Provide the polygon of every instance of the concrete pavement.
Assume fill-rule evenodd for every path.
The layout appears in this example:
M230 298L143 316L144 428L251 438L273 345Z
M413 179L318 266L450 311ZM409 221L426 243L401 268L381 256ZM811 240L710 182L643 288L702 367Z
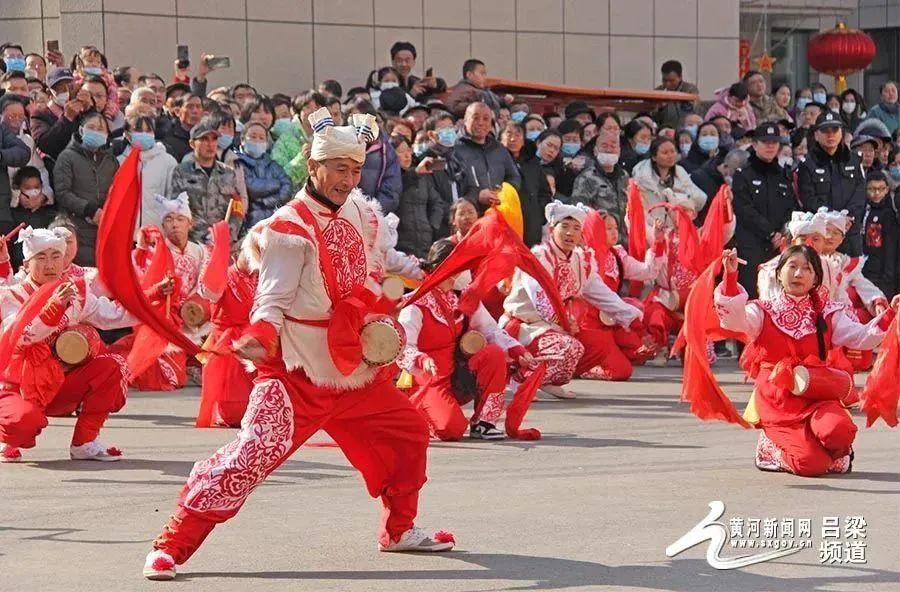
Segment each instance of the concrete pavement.
M752 465L756 434L727 424L699 422L678 399L681 368L641 368L629 383L575 382L576 401L537 401L524 422L545 432L541 442L481 442L435 443L429 451L429 481L422 494L419 524L429 530L443 528L455 532L460 550L444 555L421 556L377 553L374 536L381 510L337 448L304 447L252 495L240 515L215 531L173 584L151 583L140 578L144 555L170 512L192 464L232 438L233 430L193 430L197 388L174 393L132 393L126 408L110 420L102 438L124 448L127 460L117 463L69 462L67 447L73 419L54 419L24 463L0 466L0 591L16 591L245 590L374 591L612 590L729 591L785 590L812 591L900 591L900 564L894 544L900 531L898 435L884 426L860 430L853 474L814 480L757 471ZM705 516L711 500L726 502L725 526L731 517L811 518L813 547L779 560L730 571L716 571L705 562L705 543L669 560L664 550ZM821 565L817 554L822 517L863 515L867 523L866 564ZM724 363L720 375L729 393L743 403L749 394L731 363ZM724 557L752 552L725 548Z

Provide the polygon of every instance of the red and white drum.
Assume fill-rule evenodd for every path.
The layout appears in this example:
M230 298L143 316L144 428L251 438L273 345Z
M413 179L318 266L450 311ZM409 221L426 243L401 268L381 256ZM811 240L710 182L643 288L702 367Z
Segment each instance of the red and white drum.
M180 309L180 315L185 324L188 328L195 329L204 325L210 318L210 310L209 301L195 294L187 299L182 305Z
M400 300L403 296L405 292L405 286L402 280L396 276L387 276L382 283L382 294L387 298L394 301Z
M801 396L815 393L814 398L819 399L838 399L843 400L849 396L854 387L851 375L842 370L820 366L809 367L805 366L797 366L794 370L794 383L791 392L796 395Z
M461 336L459 344L460 349L465 356L472 357L483 349L486 345L486 338L480 332L473 330L469 330Z
M374 315L365 322L360 333L360 338L362 349L363 361L370 366L383 366L393 363L400 355L406 345L406 338L405 331L396 319L387 315Z

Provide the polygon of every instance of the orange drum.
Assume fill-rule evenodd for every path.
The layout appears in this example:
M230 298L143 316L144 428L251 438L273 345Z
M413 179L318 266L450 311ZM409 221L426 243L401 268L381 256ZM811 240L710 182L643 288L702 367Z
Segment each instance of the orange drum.
M180 315L185 324L188 328L195 329L204 325L210 318L210 313L209 302L198 295L194 294L183 303L180 309Z
M387 315L373 315L373 317L364 324L361 330L360 337L362 348L363 361L370 366L383 366L393 363L400 355L406 345L406 339L405 332L397 320Z
M460 349L465 356L469 357L473 356L482 350L486 345L486 338L480 332L473 330L469 330L461 336L459 344Z
M792 393L799 396L804 396L810 393L815 393L814 399L838 399L843 400L849 396L853 388L853 379L846 371L825 367L817 367L797 366L794 370L794 382Z
M79 327L74 327L61 332L56 339L54 345L54 351L58 359L64 363L73 366L79 365L85 362L91 356L91 341L87 329Z

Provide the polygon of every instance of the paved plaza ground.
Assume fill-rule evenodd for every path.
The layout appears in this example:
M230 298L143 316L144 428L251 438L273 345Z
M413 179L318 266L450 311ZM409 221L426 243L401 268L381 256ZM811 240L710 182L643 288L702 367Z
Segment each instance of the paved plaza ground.
M377 553L375 539L381 504L369 498L359 477L335 447L304 447L253 494L239 516L216 530L173 583L144 582L140 573L145 554L170 512L193 463L233 437L233 430L196 430L192 426L197 404L197 388L173 393L133 393L125 409L109 421L103 440L123 446L128 460L108 463L69 462L67 446L73 419L55 419L22 464L0 466L0 591L114 592L136 590L245 591L291 590L328 591L660 590L677 591L900 591L900 560L895 546L900 528L900 433L884 426L860 431L852 474L815 480L758 471L752 465L756 434L726 424L699 422L678 399L681 368L641 368L628 383L575 382L577 401L537 401L524 423L544 431L540 442L480 442L434 443L429 452L429 479L421 499L419 524L429 530L443 528L455 532L459 549L449 554L424 556ZM731 517L812 519L812 547L782 559L731 571L718 571L706 564L704 543L669 560L664 550L705 516L713 499L725 502L724 525ZM823 517L865 516L866 564L822 565L818 554ZM750 395L731 361L719 367L726 389L741 403ZM724 549L724 558L759 551Z

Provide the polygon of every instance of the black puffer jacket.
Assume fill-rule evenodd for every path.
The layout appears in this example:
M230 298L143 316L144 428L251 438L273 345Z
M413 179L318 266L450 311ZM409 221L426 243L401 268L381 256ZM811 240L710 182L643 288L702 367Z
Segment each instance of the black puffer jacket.
M397 250L421 258L425 258L447 213L432 176L418 174L411 168L402 173L402 190L398 207L395 213L399 218Z

